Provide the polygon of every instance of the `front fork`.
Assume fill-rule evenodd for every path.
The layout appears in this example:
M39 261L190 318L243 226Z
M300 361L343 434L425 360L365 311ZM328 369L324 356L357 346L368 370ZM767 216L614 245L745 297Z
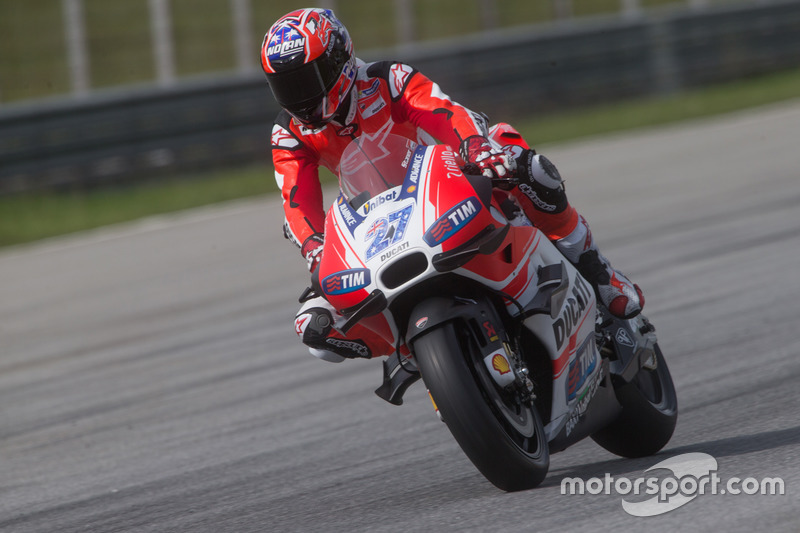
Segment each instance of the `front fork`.
M502 348L482 357L484 364L495 383L502 389L519 394L520 400L524 403L532 402L536 397L534 393L534 385L529 376L529 370L522 360L512 349L508 341L502 341Z
M503 340L500 347L483 356L483 361L487 371L499 388L511 393L517 393L523 403L532 402L536 397L534 393L534 385L529 376L529 370L507 341ZM421 377L411 358L402 355L397 351L383 361L383 371L384 375L382 385L375 390L375 394L386 401L395 405L402 405L404 392Z
M421 302L413 309L407 318L407 326L403 336L407 345L412 347L414 338L428 330L437 327L446 322L456 320L465 322L477 342L483 362L488 372L499 388L518 395L522 402L531 402L535 399L533 383L528 376L528 369L502 329L506 326L489 298L484 296L474 298L460 297L444 297L434 296ZM412 358L400 355L399 350L383 362L384 376L383 383L375 392L378 396L392 404L401 405L403 394L420 377Z

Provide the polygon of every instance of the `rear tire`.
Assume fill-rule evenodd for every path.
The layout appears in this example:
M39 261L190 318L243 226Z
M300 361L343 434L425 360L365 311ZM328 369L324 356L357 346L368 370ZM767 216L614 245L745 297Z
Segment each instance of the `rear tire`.
M471 332L464 324L450 322L432 329L413 341L414 352L421 375L447 426L464 452L483 475L498 488L509 492L532 488L543 482L549 467L549 453L541 419L534 405L520 402L497 386L486 369Z
M663 448L669 441L673 433L677 420L677 397L670 373L660 349L656 343L655 348L657 366L655 370L640 369L632 381L616 390L616 396L623 409L622 413L616 421L591 436L593 440L610 452L623 457L634 458L653 455Z

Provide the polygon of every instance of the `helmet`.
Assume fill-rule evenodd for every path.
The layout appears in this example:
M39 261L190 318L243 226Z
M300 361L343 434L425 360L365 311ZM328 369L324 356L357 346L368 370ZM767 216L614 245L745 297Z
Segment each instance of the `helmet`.
M335 16L332 11L315 8L308 8L290 12L274 23L267 33L262 44L261 63L276 101L293 116L306 126L319 127L332 119L337 109L345 100L354 85L356 70L352 41L345 27Z

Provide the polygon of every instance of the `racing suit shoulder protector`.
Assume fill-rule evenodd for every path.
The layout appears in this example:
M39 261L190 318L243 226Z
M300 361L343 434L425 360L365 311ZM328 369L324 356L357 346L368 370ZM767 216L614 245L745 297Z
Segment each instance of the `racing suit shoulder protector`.
M459 146L463 139L473 135L487 135L487 127L485 119L480 115L452 101L449 96L442 91L438 85L415 68L407 64L395 61L380 61L364 65L367 79L377 78L386 84L392 104L392 117L397 123L409 122L437 141L455 147Z
M285 110L281 110L275 120L272 131L271 142L271 146L273 150L278 149L293 151L303 147L303 141L292 131L291 122L291 117Z
M410 80L418 71L414 67L400 62L392 61L382 61L373 63L367 65L367 76L372 77L378 77L383 79L388 83L392 100L394 102L398 101L403 95Z

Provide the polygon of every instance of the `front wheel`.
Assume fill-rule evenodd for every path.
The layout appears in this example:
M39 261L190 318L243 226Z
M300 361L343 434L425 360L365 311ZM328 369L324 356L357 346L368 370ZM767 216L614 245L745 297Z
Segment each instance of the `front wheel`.
M531 401L524 402L516 395L498 387L486 370L472 334L466 326L457 322L451 322L432 329L413 341L414 351L421 375L447 426L464 452L483 475L498 488L509 492L533 488L543 481L549 467L549 452L540 416Z
M593 440L610 452L623 457L633 458L642 457L654 454L666 445L673 434L677 419L677 397L670 373L660 349L656 343L654 350L657 364L655 369L642 368L631 381L616 390L617 398L623 409L622 413L616 421L592 435Z

